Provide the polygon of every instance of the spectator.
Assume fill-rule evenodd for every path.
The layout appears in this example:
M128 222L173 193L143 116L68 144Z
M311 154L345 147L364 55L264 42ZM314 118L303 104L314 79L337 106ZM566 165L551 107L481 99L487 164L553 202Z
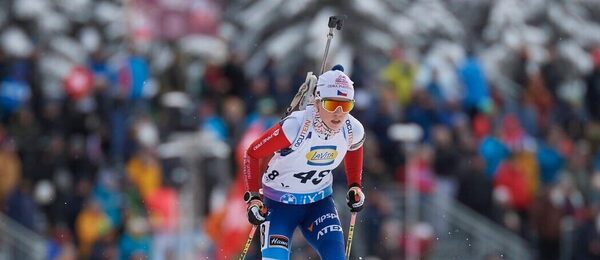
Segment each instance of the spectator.
M537 159L539 163L540 167L540 178L541 182L545 184L549 184L557 181L559 176L559 172L563 167L565 158L558 149L558 145L560 144L561 140L561 132L560 128L556 127L549 128L550 129L545 142L539 143L537 154Z
M592 58L594 66L592 71L586 78L586 86L585 103L586 111L590 119L586 127L587 137L590 139L592 147L592 151L596 151L600 146L600 135L598 134L600 129L600 106L596 105L600 97L600 47L596 47L592 53Z
M9 139L5 136L4 131L0 124L0 165L3 165L0 168L0 176L2 176L2 180L0 183L0 206L2 206L7 199L9 194L17 188L21 177L21 163L19 158L15 152L15 148L14 141Z
M247 113L255 113L257 109L257 104L259 100L270 97L270 93L274 93L269 91L269 80L265 77L259 77L250 81L250 85L248 90L248 94L244 96L245 110L246 108Z
M387 168L389 168L385 171L389 173L395 170L397 166L399 166L401 158L398 154L400 147L397 143L390 139L388 132L389 127L397 121L398 117L395 108L395 102L391 93L392 89L385 87L387 88L381 90L379 102L374 102L376 109L375 115L367 122L373 132L379 148L379 153L382 157L382 159L386 164Z
M93 244L90 256L90 259L98 260L113 259L118 259L118 249L116 244L114 240L116 235L116 232L109 232L104 234Z
M586 81L586 94L585 96L586 100L585 104L586 104L587 111L592 121L600 122L600 106L597 105L597 101L600 100L600 47L596 47L592 52L593 66L594 66L592 72L587 76Z
M227 141L232 148L237 144L242 135L244 130L248 126L240 122L244 122L244 118L246 115L245 107L242 99L235 97L229 97L224 100L222 115L228 131Z
M39 222L40 218L37 207L31 195L31 184L27 181L21 181L19 186L15 189L8 195L6 204L5 211L8 216L13 219L18 223L29 229L33 230L40 231Z
M459 165L454 162L461 161L457 152L456 154L456 143L449 128L442 126L435 126L433 132L434 156L433 168L442 186L442 182L446 182L448 192L444 193L450 197L454 197L456 189L456 181L459 173L458 169Z
M221 70L222 70L224 82L222 86L225 95L231 95L235 96L239 98L243 98L248 93L247 86L247 78L241 64L243 60L240 53L233 51L229 56L227 61Z
M148 149L140 149L128 162L126 167L127 175L132 184L134 184L141 196L144 199L158 189L162 182L162 173L159 162L153 152Z
M552 95L544 83L542 76L539 72L534 72L528 75L527 86L525 90L522 95L526 102L530 102L533 106L535 110L536 121L535 124L535 129L544 129L548 127L551 122L551 115L552 109L555 104L554 99ZM530 132L532 134L536 132Z
M464 170L460 171L457 195L457 200L479 213L490 218L493 218L492 190L493 190L492 182L484 174L485 164L482 158L477 155L472 155L462 167Z
M504 159L508 158L510 152L506 146L495 136L487 136L480 141L479 147L479 151L480 155L484 158L486 167L485 172L487 177L492 180L496 174L498 168Z
M76 232L78 240L79 251L82 256L89 257L91 253L92 247L101 237L111 230L112 226L108 217L101 209L97 201L90 200L86 204L78 216L76 222Z
M477 113L490 110L491 100L487 80L481 64L473 51L469 51L462 65L459 66L459 73L464 87L465 97L464 95L463 106L468 113L472 119Z
M364 213L364 220L363 225L365 229L374 231L366 234L367 252L371 255L381 255L386 251L386 246L379 242L385 230L386 224L392 216L393 212L392 204L384 193L377 190L370 191L370 195L374 198L367 201Z
M600 258L600 215L596 209L593 217L578 229L576 235L577 235L575 244L574 253L574 259L579 260L587 260L596 259Z
M179 210L178 205L180 205L176 190L171 187L164 186L150 194L145 203L148 210L150 226L151 226L153 233L152 255L159 259L166 258L169 251L175 251L177 246L176 235L179 225Z
M384 81L390 84L393 88L399 104L406 105L410 102L413 88L413 84L416 74L416 69L415 65L408 61L405 56L403 49L398 47L392 51L392 60L384 69L382 73L382 77Z
M56 226L51 232L51 236L48 247L48 259L57 260L72 260L77 259L77 251L70 231L68 227L61 224Z
M442 117L441 113L437 110L430 96L426 94L423 91L419 90L413 92L413 96L410 103L406 108L406 120L417 124L424 130L423 140L429 141L431 133L431 129L437 124L442 124Z
M268 87L267 88L267 93L276 93L277 91L277 76L276 67L277 63L274 57L269 57L263 69L260 74L260 77L264 78Z
M121 193L118 181L115 173L110 170L106 169L101 171L98 182L95 186L93 190L93 199L98 202L100 207L110 220L111 226L117 227L121 225L122 208L124 203L123 197Z
M556 188L548 187L542 190L533 203L530 212L531 225L533 229L539 237L537 244L540 259L546 259L550 260L555 259L559 259L560 255L561 223L562 218L564 214L561 207L561 202L556 199Z
M568 70L566 62L559 57L557 47L558 43L551 43L547 49L547 57L546 62L542 64L541 68L541 72L543 79L544 83L548 88L555 100L558 96L558 90L560 86L563 82L566 76Z
M531 51L529 50L527 45L522 45L519 49L516 54L516 58L514 64L511 68L508 73L512 79L514 79L515 83L524 88L531 83L528 71L528 65L531 64Z
M505 188L508 192L508 203L509 207L523 214L528 208L533 198L530 188L527 185L527 178L522 168L518 167L516 154L511 154L510 157L499 166L497 173L494 179L494 188Z
M369 74L363 58L361 56L355 55L352 61L352 70L350 76L354 83L356 90L360 89L364 89L368 86L366 85L369 80Z
M536 156L533 152L526 150L522 150L515 153L515 162L517 167L522 170L526 181L526 186L529 193L533 195L537 193L539 189L540 185L540 172L538 162Z
M295 94L294 87L291 83L290 77L286 75L281 77L277 79L276 84L276 88L275 95L275 99L277 103L277 111L284 111L289 105Z
M120 259L124 260L135 259L149 259L151 256L151 242L150 238L148 234L148 223L146 219L142 217L132 217L127 221L126 228L126 232L121 238L119 242Z

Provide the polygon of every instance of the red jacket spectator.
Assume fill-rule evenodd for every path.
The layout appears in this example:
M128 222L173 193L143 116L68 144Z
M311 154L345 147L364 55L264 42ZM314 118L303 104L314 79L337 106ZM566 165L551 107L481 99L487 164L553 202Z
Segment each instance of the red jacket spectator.
M509 205L513 208L519 210L526 210L532 201L532 195L527 184L527 179L524 171L517 166L514 161L514 158L512 158L501 164L495 177L494 184L494 189L501 186L506 188L510 194Z

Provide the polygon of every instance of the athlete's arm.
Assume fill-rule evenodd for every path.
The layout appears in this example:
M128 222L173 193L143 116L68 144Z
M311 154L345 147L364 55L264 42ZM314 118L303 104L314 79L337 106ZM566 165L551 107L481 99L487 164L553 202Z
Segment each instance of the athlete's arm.
M344 164L346 171L347 178L347 182L349 187L355 186L362 187L362 180L363 158L363 148L362 146L356 150L352 151L348 151L345 157Z
M364 128L360 122L354 118L350 117L354 134L353 138L353 142L350 146L345 156L344 165L346 170L348 187L352 187L355 186L362 187L362 180L363 158L363 144L366 136Z
M244 158L244 170L246 190L252 192L258 192L260 185L260 159L270 156L275 152L290 146L291 142L286 136L284 127L281 122L269 129L250 145L246 152L246 156ZM288 121L287 119L284 123Z

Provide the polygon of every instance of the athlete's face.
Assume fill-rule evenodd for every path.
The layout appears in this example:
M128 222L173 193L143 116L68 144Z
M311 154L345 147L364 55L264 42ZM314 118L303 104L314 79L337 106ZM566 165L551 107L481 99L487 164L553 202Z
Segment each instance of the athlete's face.
M329 111L324 107L323 100L317 100L318 104L316 107L320 117L326 125L328 127L333 130L338 130L343 126L343 122L347 119L349 112L350 111L344 112L344 109L340 106L335 107L333 112ZM329 98L329 100L339 101L346 102L353 102L346 99ZM329 108L330 111L333 108Z

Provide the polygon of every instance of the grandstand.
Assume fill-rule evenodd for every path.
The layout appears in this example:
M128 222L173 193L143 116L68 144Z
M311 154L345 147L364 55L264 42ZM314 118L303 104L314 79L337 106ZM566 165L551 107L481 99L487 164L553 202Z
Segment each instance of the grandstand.
M230 259L239 257L251 227L246 218L241 163L244 150L264 130L278 122L308 72L318 72L326 40L326 18L339 13L349 16L332 41L327 67L342 63L357 89L353 114L366 128L364 171L365 210L358 214L351 257L365 259L600 259L600 0L454 0L369 0L365 1L199 0L0 0L0 259ZM334 193L345 233L350 217L343 198L347 189L342 167L335 170ZM317 255L296 231L291 259L319 259ZM405 124L417 125L423 134L417 140L405 142L392 129ZM260 259L260 247L256 238L246 259Z

